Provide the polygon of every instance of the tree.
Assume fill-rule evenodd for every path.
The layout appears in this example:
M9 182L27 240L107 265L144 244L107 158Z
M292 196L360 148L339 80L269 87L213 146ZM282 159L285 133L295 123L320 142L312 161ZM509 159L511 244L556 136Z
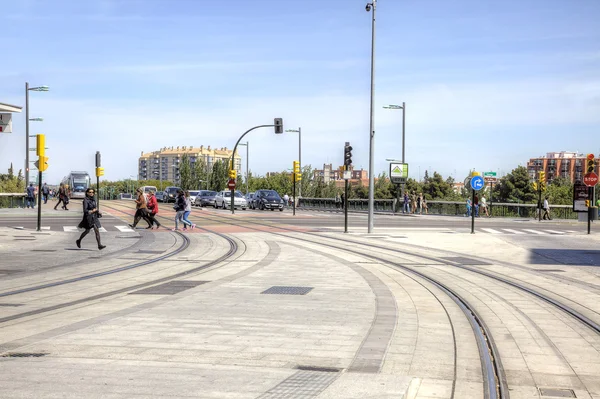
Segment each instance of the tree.
M206 166L206 163L203 158L197 158L193 165L192 170L192 185L193 189L198 189L207 187L208 178L208 174Z
M228 168L227 161L217 160L213 165L210 175L209 179L209 185L211 190L216 191L221 191L225 189L228 177Z
M182 156L179 168L180 180L180 186L184 191L189 190L193 188L192 174L192 170L189 155L186 153Z
M8 175L10 179L13 179L14 177L14 171L12 161L11 164L8 170Z
M428 176L426 170L426 178L422 186L423 194L427 200L439 200L444 199L450 197L453 193L453 186L443 179L443 177L435 171L432 178Z
M498 184L494 188L494 198L499 202L511 202L532 203L536 203L538 196L529 180L529 176L526 168L522 166L518 166L505 176L501 178Z
M374 199L387 199L392 198L391 189L392 191L392 185L390 180L389 180L384 172L379 175L376 180L374 186Z
M559 205L571 205L573 200L573 184L569 179L558 177L553 179L551 184L548 185L546 194L545 192L542 196L547 195L552 204Z

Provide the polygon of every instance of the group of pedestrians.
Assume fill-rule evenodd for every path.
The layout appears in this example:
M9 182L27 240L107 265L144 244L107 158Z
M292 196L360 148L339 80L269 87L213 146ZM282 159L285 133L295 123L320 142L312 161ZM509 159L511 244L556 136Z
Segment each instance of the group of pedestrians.
M465 216L468 217L472 216L474 212L474 217L480 217L480 210L489 218L490 216L487 204L486 198L482 197L480 201L478 194L475 194L473 203L470 198L467 198L466 203L466 212Z
M155 224L157 229L162 226L156 217L159 211L158 203L156 199L154 191L150 191L147 199L141 187L137 189L136 208L133 224L128 225L132 228L135 229L140 220L146 221L148 225L145 229L153 229ZM193 229L197 226L188 219L192 209L192 205L189 192L181 190L178 190L176 201L173 208L176 212L175 221L175 228L171 229L175 231L179 230L179 223L183 223L183 230L187 230L187 226Z
M423 193L419 193L417 197L416 191L412 191L412 193L405 193L403 200L403 213L414 214L418 212L419 214L423 214L423 212L428 215L428 207L426 198L423 195Z

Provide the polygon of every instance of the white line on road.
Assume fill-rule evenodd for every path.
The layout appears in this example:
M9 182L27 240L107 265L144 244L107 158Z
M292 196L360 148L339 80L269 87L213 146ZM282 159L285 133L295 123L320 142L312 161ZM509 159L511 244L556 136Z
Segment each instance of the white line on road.
M479 230L482 230L489 233L496 234L504 234L501 231L490 228L482 228Z
M566 233L562 231L551 230L547 230L548 229L544 230L544 231L554 234L559 234L561 235Z
M504 230L511 233L516 234L518 234L522 235L526 233L517 230L504 228L503 230Z
M540 235L546 235L548 234L540 231L529 229L522 229L525 231Z
M128 226L124 226L120 225L119 226L115 225L114 227L120 231L121 232L136 232Z

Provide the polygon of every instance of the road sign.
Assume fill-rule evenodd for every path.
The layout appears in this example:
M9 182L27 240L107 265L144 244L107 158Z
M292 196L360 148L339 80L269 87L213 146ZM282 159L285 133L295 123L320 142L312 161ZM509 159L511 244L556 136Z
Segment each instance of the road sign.
M0 133L12 133L12 114L10 113L0 113Z
M471 178L470 184L472 189L477 191L482 189L484 186L484 179L480 176L475 176Z
M584 175L583 181L586 186L590 187L594 187L598 182L598 176L595 172L591 172Z
M228 182L228 187L230 190L234 190L236 186L235 180L234 179L230 179Z
M391 182L395 184L404 183L408 177L408 164L404 163L396 163L392 162L390 165L390 176Z
M343 171L343 179L346 180L350 180L351 178L351 173L353 172L349 171Z
M484 172L484 177L486 178L491 177L496 178L497 174L496 172Z
M588 212L588 208L586 205L586 201L589 197L589 190L587 186L579 182L575 182L573 190L573 212Z
M494 183L498 180L497 179L496 177L486 177L488 176L484 177L485 182L488 183Z

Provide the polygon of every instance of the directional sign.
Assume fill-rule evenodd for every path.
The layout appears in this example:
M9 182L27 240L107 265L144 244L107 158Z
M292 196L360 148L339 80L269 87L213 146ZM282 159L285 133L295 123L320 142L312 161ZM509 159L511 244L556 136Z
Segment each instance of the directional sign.
M494 183L498 180L497 179L496 177L486 177L488 176L484 177L485 182L488 183Z
M236 186L235 180L234 179L230 179L228 182L228 187L230 190L234 190Z
M495 172L484 172L484 177L486 178L490 177L494 177L494 179L497 175L497 173Z
M472 189L477 191L482 189L484 186L484 179L480 176L476 176L472 177L470 182L471 186Z
M392 183L396 184L405 182L408 177L408 164L404 163L390 163L390 178Z
M12 114L10 113L0 113L0 133L12 133Z
M598 182L598 176L595 172L591 172L584 175L583 181L586 186L590 187L594 187Z

